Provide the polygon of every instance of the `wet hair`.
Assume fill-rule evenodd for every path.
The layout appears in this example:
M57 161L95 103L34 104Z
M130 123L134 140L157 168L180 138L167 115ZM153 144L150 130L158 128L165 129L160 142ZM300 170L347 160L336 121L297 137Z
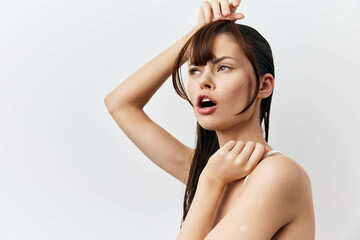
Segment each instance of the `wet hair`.
M228 34L234 38L253 67L256 79L256 85L255 92L249 103L238 115L249 109L256 99L259 91L260 77L267 73L272 74L275 78L273 59L271 48L265 38L256 30L248 25L237 24L233 21L227 20L222 20L207 24L202 27L193 34L185 44L179 53L173 67L172 77L174 89L180 97L184 98L192 105L185 89L181 74L181 67L184 57L189 57L189 62L194 65L201 66L206 65L208 61L212 60L216 57L211 51L212 44L216 36L220 34ZM195 194L199 178L202 171L206 165L208 160L219 148L217 136L215 131L202 128L197 121L197 136L195 152L192 159L184 197L183 208L183 215L181 225L185 219L190 207ZM267 143L268 140L270 108L272 96L272 92L271 95L261 100L260 109L260 126L264 121L265 133L265 139Z

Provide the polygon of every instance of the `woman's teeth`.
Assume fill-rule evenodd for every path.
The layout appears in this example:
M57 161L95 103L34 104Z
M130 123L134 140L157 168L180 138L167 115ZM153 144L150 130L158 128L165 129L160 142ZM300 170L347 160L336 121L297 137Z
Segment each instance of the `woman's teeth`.
M204 103L202 102L210 101L210 99L208 98L203 98L201 102Z

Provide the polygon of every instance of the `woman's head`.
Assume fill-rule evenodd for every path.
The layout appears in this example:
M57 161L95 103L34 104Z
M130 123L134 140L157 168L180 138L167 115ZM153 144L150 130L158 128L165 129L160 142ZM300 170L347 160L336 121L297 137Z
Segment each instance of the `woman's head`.
M274 70L271 48L265 39L254 29L245 25L236 24L232 21L222 20L205 25L192 36L181 51L174 66L173 77L174 86L177 93L192 105L199 124L204 128L210 130L222 130L256 117L261 123L265 119L266 140L268 129L268 120L272 93ZM184 57L188 57L189 69L189 80L185 90L180 71L180 64ZM207 104L211 105L216 101L216 106L209 108L198 108ZM206 103L208 97L212 102Z

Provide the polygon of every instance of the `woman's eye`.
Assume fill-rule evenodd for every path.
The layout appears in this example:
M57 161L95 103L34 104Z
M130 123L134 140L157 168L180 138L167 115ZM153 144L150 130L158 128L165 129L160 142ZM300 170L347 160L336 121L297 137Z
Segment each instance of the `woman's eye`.
M196 75L200 73L200 71L198 69L194 68L193 68L189 70L190 75Z
M229 69L230 69L230 67L223 65L222 65L218 67L218 71L223 71Z

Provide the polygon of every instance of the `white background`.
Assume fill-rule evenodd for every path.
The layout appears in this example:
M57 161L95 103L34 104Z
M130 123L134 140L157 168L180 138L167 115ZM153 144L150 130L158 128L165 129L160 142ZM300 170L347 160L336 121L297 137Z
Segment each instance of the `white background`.
M147 159L120 130L104 105L104 97L132 73L186 33L196 22L200 1L148 0L129 1L101 0L64 0L60 1L38 0L0 0L0 240L45 239L176 239L182 216L182 203L185 186ZM316 239L360 239L360 189L359 158L360 114L359 110L360 24L360 2L356 0L331 1L244 0L239 10L247 17L239 22L255 27L269 42L273 50L276 70L275 85L271 114L269 144L299 162L311 177L316 215ZM168 80L145 108L151 118L188 146L195 146L195 119L188 103L178 97Z

